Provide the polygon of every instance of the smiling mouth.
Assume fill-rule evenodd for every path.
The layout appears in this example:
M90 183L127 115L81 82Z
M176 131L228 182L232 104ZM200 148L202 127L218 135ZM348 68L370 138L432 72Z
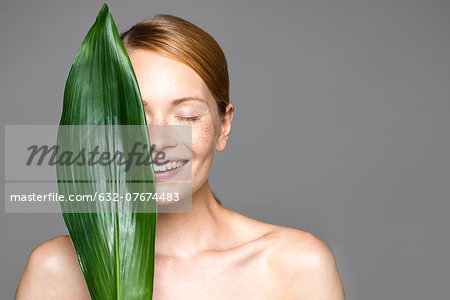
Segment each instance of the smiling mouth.
M168 160L164 162L159 164L153 164L154 172L157 173L163 173L176 170L182 167L188 163L190 161L188 160Z

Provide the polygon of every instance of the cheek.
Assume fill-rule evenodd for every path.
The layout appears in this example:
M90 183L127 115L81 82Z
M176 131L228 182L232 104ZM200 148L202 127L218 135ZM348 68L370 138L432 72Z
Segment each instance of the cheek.
M211 122L209 123L199 124L192 127L192 152L193 157L199 160L203 160L207 159L212 156L213 156L215 147L215 131L214 124Z

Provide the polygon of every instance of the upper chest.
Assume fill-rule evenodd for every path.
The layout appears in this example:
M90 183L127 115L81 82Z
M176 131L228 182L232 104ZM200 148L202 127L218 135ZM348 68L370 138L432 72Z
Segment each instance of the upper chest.
M154 300L162 299L166 300L175 299L278 299L283 299L283 291L286 287L282 281L277 279L273 266L269 263L268 252L260 245L250 245L252 246L226 251L205 253L194 258L185 260L164 258L155 258Z

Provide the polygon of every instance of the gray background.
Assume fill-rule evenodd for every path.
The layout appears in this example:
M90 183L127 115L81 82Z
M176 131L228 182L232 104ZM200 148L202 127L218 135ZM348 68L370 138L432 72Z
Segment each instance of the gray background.
M326 242L335 254L348 299L449 299L450 295L450 98L450 1L377 0L373 1L314 0L308 1L108 1L120 32L143 19L159 13L170 13L187 19L211 33L223 48L228 60L231 80L231 98L237 108L228 150L217 155L211 178L212 187L227 207L259 220L309 231ZM1 53L0 58L1 124L57 124L60 117L64 84L73 58L102 4L98 1L78 1L13 0L1 2L0 14ZM11 299L30 251L40 243L67 231L59 214L4 214L1 208L0 225L0 295L1 299Z

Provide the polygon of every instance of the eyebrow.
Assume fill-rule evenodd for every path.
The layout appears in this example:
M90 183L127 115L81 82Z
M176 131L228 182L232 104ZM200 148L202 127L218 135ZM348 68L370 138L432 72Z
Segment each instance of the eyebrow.
M206 100L200 97L196 96L186 96L188 97L176 98L178 99L173 99L172 102L173 105L177 105L184 102L189 101L198 101L205 102L206 104ZM149 103L145 100L142 100L144 106L145 106Z

